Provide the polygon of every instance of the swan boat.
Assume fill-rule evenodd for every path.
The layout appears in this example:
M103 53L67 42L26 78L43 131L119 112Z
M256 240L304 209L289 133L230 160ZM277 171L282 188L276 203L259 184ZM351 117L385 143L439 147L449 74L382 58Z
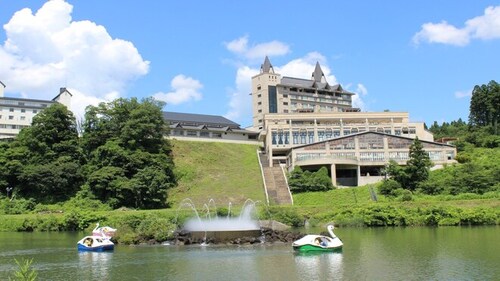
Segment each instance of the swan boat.
M292 245L294 250L301 252L320 251L334 251L339 250L343 247L343 242L335 235L333 231L334 227L333 225L328 225L327 229L331 237L326 236L322 235L307 235L298 240L294 241Z
M117 229L107 226L100 227L98 222L92 232L93 237L94 236L100 236L108 238L110 238L116 233Z
M79 251L94 251L99 252L106 251L110 251L114 249L114 243L108 238L99 236L95 236L91 235L92 236L86 236L77 242L77 246Z

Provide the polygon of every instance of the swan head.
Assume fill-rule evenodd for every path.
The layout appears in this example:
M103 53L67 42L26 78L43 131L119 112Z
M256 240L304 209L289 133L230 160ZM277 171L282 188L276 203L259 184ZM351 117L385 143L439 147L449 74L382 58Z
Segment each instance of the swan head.
M336 235L333 233L334 227L333 223L332 225L328 225L327 228L327 229L329 233L332 238L336 238Z

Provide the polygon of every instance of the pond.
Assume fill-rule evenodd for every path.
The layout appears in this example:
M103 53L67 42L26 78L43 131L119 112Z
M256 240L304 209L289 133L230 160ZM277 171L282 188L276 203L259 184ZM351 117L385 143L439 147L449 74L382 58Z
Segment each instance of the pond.
M7 280L17 269L14 258L21 260L25 258L33 259L33 267L38 273L39 280L285 280L289 281L298 280L498 280L500 276L500 227L449 227L429 228L425 227L403 228L337 228L335 232L344 242L344 247L341 253L295 254L290 244L265 244L242 246L214 245L167 246L163 245L145 246L135 246L117 245L114 251L106 253L78 252L75 244L85 234L64 232L58 233L0 233L0 280ZM309 233L320 232L324 229L308 229Z

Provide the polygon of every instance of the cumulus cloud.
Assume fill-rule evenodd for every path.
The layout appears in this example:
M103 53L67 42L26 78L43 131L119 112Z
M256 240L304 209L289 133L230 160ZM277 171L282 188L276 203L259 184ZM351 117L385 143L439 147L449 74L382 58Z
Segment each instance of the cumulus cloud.
M500 6L491 6L486 8L483 15L470 19L466 21L464 27L459 28L449 24L445 21L438 23L426 23L422 25L422 29L413 36L413 41L416 45L422 42L447 44L459 46L465 46L473 39L478 39L487 40L500 38Z
M281 42L274 40L274 41L257 44L249 47L248 40L248 36L244 36L229 42L225 43L227 49L232 52L247 59L251 60L260 59L266 56L275 56L284 55L290 52L289 46Z
M50 99L58 94L59 87L65 86L74 94L71 109L75 112L81 112L89 104L96 104L100 101L104 101L112 97L119 97L126 86L129 82L148 73L149 67L149 62L144 60L131 42L114 38L107 32L106 28L88 20L80 21L73 21L71 15L73 6L62 0L52 0L45 3L39 10L34 13L28 8L17 11L3 27L6 33L6 40L4 45L0 45L0 78L7 86L6 91L19 94L24 97L40 99Z
M159 92L154 94L153 97L158 100L164 101L168 104L175 105L192 101L198 101L202 99L202 95L199 90L203 88L203 85L197 80L187 76L180 74L173 78L171 82L172 91L167 93Z

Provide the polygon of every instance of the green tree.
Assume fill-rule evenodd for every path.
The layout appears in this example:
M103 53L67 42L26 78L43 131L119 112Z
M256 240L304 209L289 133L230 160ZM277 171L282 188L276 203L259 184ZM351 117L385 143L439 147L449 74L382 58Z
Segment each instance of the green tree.
M105 201L116 207L122 206L140 208L158 208L166 206L167 190L177 184L173 171L170 142L163 137L169 134L161 110L164 104L153 99L145 99L140 102L136 99L131 99L120 99L107 103L102 103L95 107L90 105L86 110L82 141L85 152L88 158L88 164L85 169L88 175L87 184L98 199Z
M476 85L473 90L470 105L469 120L469 124L473 126L483 127L486 126L492 126L494 135L498 135L498 123L500 119L500 85L496 81L492 80L486 85Z
M32 126L22 129L17 138L11 143L4 155L5 166L7 171L3 173L8 185L14 188L14 192L20 196L27 198L33 198L39 202L52 203L67 199L76 193L83 182L83 176L81 172L81 167L84 162L83 154L79 146L75 119L72 113L63 105L56 103L42 111L33 118Z
M289 176L288 183L291 191L294 192L320 191L324 191L328 190L333 189L333 185L329 176L328 171L326 167L321 167L317 172L304 171L298 166L296 166Z
M414 141L410 147L409 154L410 159L408 160L405 168L405 172L408 176L408 180L406 184L407 189L415 190L419 182L426 180L429 176L429 170L432 165L428 154L423 148L423 146L417 136Z

